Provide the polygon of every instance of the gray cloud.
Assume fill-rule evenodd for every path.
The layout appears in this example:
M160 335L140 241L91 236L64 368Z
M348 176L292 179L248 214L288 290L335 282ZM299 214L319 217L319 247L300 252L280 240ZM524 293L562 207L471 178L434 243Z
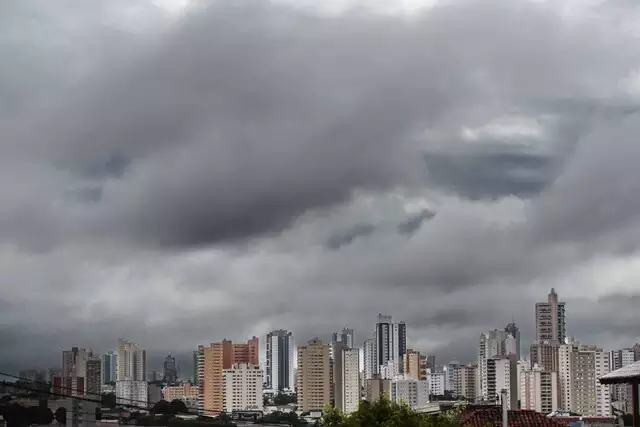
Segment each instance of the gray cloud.
M612 320L619 313L607 299L638 279L635 270L611 284L602 272L627 272L624 261L633 263L638 251L637 161L640 157L633 138L638 132L637 99L632 79L639 53L621 26L578 16L570 23L549 5L502 1L456 2L433 8L412 20L356 13L327 18L258 2L237 5L219 2L169 26L155 14L148 31L115 30L110 24L124 13L123 3L107 9L85 6L76 13L88 19L86 28L67 28L63 10L34 0L1 5L0 34L12 34L0 47L2 58L19 48L26 62L0 61L0 83L10 102L2 110L3 152L0 161L0 275L2 335L11 345L0 352L0 366L58 363L61 348L77 344L105 351L123 334L156 353L181 351L222 338L241 339L279 327L294 329L298 341L331 333L346 323L358 330L358 341L368 336L377 313L384 312L408 321L410 345L446 358L471 359L479 332L506 324L515 315L527 342L532 336L533 303L555 286L568 303L570 333L609 347L635 341L634 329ZM30 10L38 10L42 30L22 26ZM508 116L525 117L516 127L500 124ZM591 299L581 287L595 275ZM55 87L66 63L74 71ZM66 41L59 46L31 42L44 39ZM538 127L533 137L525 127L533 121Z

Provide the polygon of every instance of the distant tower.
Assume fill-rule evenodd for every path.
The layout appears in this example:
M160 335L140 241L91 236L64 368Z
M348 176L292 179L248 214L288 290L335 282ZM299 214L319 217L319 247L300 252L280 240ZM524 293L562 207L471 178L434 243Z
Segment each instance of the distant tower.
M295 386L294 381L294 372L293 359L294 343L292 333L285 330L275 330L267 334L266 345L266 388L270 390L286 390L293 391Z
M536 342L541 343L546 342L564 344L566 333L565 310L565 302L559 302L557 292L552 288L548 296L548 302L536 303L535 309L536 327Z
M511 323L507 324L505 328L505 332L515 340L515 349L517 360L520 360L521 350L521 346L520 333L519 329L516 325L514 319Z

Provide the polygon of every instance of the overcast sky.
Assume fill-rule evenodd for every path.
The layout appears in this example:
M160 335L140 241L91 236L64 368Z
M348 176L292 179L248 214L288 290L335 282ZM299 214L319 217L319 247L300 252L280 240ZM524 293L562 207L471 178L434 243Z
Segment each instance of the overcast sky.
M279 328L292 329L298 343L350 326L360 343L371 334L378 312L408 322L408 346L436 355L439 362L473 360L479 334L514 320L522 328L523 348L533 339L534 302L544 301L552 286L567 304L567 334L611 350L640 341L640 256L640 79L639 6L631 0L552 1L472 0L387 2L378 0L290 1L239 1L130 0L8 0L0 5L0 371L59 364L61 350L74 345L109 351L121 335L157 354L186 353L198 345L226 338L240 341Z

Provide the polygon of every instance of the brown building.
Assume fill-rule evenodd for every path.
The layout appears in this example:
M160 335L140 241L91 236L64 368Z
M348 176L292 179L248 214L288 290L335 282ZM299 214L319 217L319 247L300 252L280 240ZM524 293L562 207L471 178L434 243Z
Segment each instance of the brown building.
M86 364L86 386L87 394L99 395L101 392L101 381L102 361L99 359L89 359Z
M532 365L538 364L543 370L550 372L558 372L558 358L559 344L551 342L545 341L536 344L532 344L530 348L530 357Z
M259 365L259 342L257 337L253 337L247 343L235 344L228 340L224 340L217 343L212 343L210 347L199 347L200 356L198 359L198 375L202 380L199 397L199 408L203 414L209 416L218 414L224 409L223 380L223 370L232 368L233 364L240 363L244 363L252 365Z
M427 366L427 357L419 352L411 349L408 349L406 353L403 356L403 360L404 374L409 377L414 379L421 380L426 380Z
M461 366L457 372L458 376L457 387L455 391L456 396L461 396L472 402L476 401L477 395L477 383L476 379L478 371L476 363Z
M374 374L372 379L366 379L364 383L365 393L365 399L370 402L374 402L380 399L381 396L384 395L389 399L391 399L391 380L387 379L381 379L379 374Z
M306 345L298 347L298 356L297 358L298 366L296 383L298 396L298 408L304 412L314 410L322 410L325 406L331 403L331 378L330 349L329 345L323 344L321 340L315 338Z

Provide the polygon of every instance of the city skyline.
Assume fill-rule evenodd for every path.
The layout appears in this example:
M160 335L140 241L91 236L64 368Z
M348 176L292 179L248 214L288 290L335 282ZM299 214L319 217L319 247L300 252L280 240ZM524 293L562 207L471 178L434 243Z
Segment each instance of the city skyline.
M25 366L57 366L60 351L76 345L102 353L120 336L127 336L161 359L170 352L181 361L196 344L228 339L240 341L284 327L293 332L299 344L319 335L327 342L347 324L359 346L371 332L370 319L383 312L408 323L407 346L443 360L472 360L479 331L502 328L514 318L521 331L522 353L536 340L532 305L553 288L572 311L565 326L571 335L611 350L639 341L640 320L633 315L640 293L640 205L634 200L640 186L637 109L639 89L636 34L638 16L635 2L492 0L413 1L400 15L381 0L367 1L372 10L318 12L309 1L259 2L216 1L209 7L164 10L155 0L116 3L61 1L3 1L0 12L0 54L12 60L0 61L1 108L0 207L0 368L15 372ZM347 10L360 0L338 0Z

